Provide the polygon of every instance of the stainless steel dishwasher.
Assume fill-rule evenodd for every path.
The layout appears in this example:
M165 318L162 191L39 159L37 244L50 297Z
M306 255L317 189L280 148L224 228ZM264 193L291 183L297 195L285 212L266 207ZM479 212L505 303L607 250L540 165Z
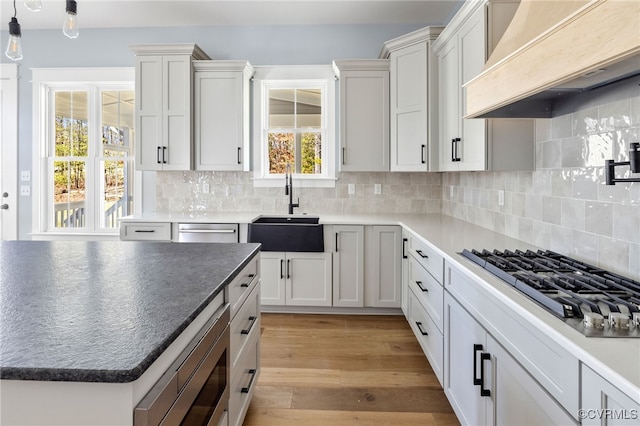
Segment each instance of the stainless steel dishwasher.
M219 243L226 242L239 243L239 224L235 223L219 224L221 223L178 223L178 242L202 242Z

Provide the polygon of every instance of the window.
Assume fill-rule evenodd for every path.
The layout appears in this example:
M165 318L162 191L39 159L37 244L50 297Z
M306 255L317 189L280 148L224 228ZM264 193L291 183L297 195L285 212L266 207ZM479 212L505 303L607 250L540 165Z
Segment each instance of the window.
M279 186L286 171L291 171L299 186L335 186L335 171L334 156L335 146L334 121L335 107L334 103L335 79L330 67L315 66L313 67L257 67L254 79L254 182L255 186Z
M34 106L34 134L39 143L38 148L34 152L34 233L52 233L82 234L118 233L120 217L133 213L134 177L133 147L134 135L134 70L72 70L58 69L54 70L34 70L34 92L38 102Z

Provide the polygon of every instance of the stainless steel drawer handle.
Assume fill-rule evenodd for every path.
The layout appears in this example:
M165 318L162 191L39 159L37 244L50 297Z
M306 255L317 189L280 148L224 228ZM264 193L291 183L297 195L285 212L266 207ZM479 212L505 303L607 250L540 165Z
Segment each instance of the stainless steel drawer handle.
M250 316L249 318L250 324L248 328L246 329L241 330L241 334L246 335L248 335L256 322L257 318L257 316Z
M423 253L422 250L415 250L417 254L421 256L420 257L424 259L428 259L429 257L429 256Z
M241 393L249 393L250 390L253 383L254 379L256 375L257 370L255 369L250 369L248 373L252 375L247 387L245 387L241 388Z

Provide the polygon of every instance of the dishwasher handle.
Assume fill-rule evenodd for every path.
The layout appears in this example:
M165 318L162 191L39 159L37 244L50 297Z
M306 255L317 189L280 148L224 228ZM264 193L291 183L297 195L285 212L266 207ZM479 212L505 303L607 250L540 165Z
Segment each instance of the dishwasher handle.
M225 234L236 233L236 229L180 229L179 232L182 233L202 233L221 234Z

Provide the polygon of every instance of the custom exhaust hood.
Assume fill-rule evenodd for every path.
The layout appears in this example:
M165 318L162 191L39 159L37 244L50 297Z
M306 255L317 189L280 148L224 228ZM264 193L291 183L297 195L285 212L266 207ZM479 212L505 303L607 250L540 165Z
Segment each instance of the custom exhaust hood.
M575 93L582 93L631 76L640 76L640 0L522 0L509 26L488 59L482 73L465 84L466 92L466 118L514 117L527 118L551 117L554 101Z

